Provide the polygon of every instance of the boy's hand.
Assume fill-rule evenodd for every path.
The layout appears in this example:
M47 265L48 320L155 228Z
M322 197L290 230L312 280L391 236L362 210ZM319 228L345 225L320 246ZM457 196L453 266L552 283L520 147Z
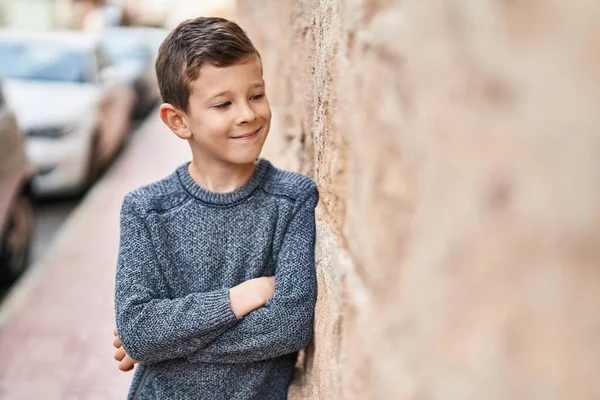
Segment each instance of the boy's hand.
M234 287L229 290L230 304L235 315L240 318L254 310L261 307L273 296L275 287L275 276L271 277L261 277L248 280Z
M113 345L117 350L114 356L115 360L119 361L119 369L124 372L131 371L134 367L134 365L138 362L127 355L119 339L117 329L115 328L113 333L115 337L113 341Z

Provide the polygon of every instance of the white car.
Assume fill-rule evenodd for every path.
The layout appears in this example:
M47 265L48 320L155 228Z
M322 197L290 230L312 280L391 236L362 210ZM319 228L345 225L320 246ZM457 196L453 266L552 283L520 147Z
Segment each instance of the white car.
M38 196L81 192L92 183L101 169L106 166L121 146L129 128L135 93L131 86L114 77L119 75L103 53L99 35L79 32L28 32L0 31L0 74L4 77L7 96L26 135L26 153L39 172L32 182L31 190Z

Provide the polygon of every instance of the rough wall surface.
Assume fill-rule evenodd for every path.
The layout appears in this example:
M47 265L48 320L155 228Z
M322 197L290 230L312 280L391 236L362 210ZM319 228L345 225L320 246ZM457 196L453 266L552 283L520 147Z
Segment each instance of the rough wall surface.
M262 53L270 100L280 119L265 150L276 163L309 174L317 180L322 195L318 215L319 295L314 342L307 355L307 373L296 380L290 399L600 399L600 312L600 155L600 3L592 1L532 0L512 1L424 0L238 0L238 19Z

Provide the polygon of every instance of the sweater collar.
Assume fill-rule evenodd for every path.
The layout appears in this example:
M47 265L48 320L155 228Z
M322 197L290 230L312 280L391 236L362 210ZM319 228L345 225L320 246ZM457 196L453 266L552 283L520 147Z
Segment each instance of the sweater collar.
M250 196L257 188L261 186L271 167L270 162L264 159L259 158L254 172L248 181L239 188L227 193L219 193L210 191L202 187L195 182L190 175L188 169L190 161L178 167L177 174L182 185L187 192L194 197L205 203L219 205L228 205L236 203Z

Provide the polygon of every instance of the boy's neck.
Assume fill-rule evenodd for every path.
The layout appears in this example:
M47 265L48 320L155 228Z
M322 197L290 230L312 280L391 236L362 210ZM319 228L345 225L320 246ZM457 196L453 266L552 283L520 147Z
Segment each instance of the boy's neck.
M256 168L256 162L252 162L247 164L233 164L217 163L213 162L209 163L193 160L188 167L188 171L192 179L201 187L209 191L217 193L226 193L234 191L244 185L250 179Z

